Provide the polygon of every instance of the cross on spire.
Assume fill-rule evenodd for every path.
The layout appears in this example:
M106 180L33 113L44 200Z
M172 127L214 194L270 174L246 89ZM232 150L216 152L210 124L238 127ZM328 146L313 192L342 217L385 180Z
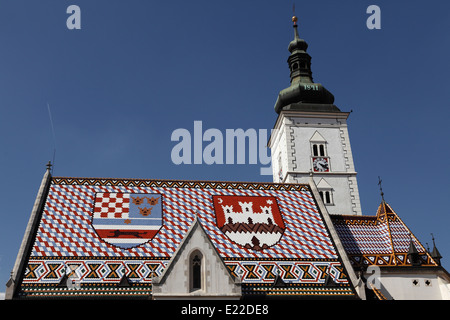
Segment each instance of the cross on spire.
M385 202L384 198L384 194L382 188L382 181L380 177L380 176L378 177L379 181L378 184L379 186L382 199L383 202Z
M295 25L296 25L297 19L296 15L295 14L295 3L293 3L293 15L292 20L294 24Z

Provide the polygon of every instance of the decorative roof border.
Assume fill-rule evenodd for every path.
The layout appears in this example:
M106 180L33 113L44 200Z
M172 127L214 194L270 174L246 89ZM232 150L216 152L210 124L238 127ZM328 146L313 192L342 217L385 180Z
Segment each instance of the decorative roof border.
M66 261L75 260L105 260L130 261L136 260L143 261L155 261L153 260L169 261L171 257L141 257L137 256L133 257L123 256L106 256L108 257L102 256L32 256L31 259L34 260L43 260L41 261L50 260L48 261L55 260L68 260Z
M309 185L305 184L283 184L259 182L243 182L221 181L171 180L134 179L122 179L100 178L83 178L61 177L53 177L51 183L53 185L78 185L101 186L116 186L139 187L159 187L182 188L194 188L217 189L237 189L260 190L275 190L298 191L311 191Z
M319 262L339 262L341 261L337 258L253 258L237 257L233 258L227 257L222 259L226 262L245 261L259 261L263 262L268 261L272 262L273 261L282 261L286 262L290 261L299 262L312 262L310 261Z
M276 287L272 284L242 284L242 291L244 296L252 296L256 297L261 296L303 296L301 297L310 296L322 296L328 298L335 296L342 296L355 298L355 294L349 285L338 285L334 287L327 286L323 284L313 285L306 287L297 284L285 283L283 287Z
M330 215L334 225L338 224L347 225L375 225L379 224L379 220L378 220L377 216L365 216L345 215Z
M266 261L270 262L279 261L289 262L287 261L302 262L308 262L312 261L319 262L337 262L340 260L337 258L273 258L265 258L253 257L255 258L239 257L233 258L227 257L222 258L225 262L244 261L260 261L264 262ZM32 256L32 260L66 260L68 261L73 260L105 260L106 258L103 256L39 256ZM149 258L142 257L112 256L108 256L107 260L128 261L138 260L141 261L152 261L154 260L169 261L171 257L147 257Z
M36 299L40 298L44 299L53 298L64 298L64 297L89 299L96 298L143 298L148 299L151 295L151 284L140 285L138 284L134 284L130 287L118 287L117 284L105 284L101 285L93 285L83 286L77 290L64 288L60 288L53 286L35 286L31 285L22 287L18 297Z
M385 254L349 254L348 256L352 265L356 268L372 266L387 267L412 267L409 261L406 253L387 253ZM421 267L437 266L427 252L419 255L422 263Z

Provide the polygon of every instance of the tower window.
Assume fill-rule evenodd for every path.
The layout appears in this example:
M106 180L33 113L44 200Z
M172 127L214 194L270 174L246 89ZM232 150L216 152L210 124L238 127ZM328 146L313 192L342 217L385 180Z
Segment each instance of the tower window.
M321 144L319 146L319 152L320 154L318 155L322 156L325 156L325 151L324 146L325 145Z
M329 191L325 191L325 203L329 204L330 203L331 203L330 193Z
M333 204L332 197L332 191L330 190L322 190L320 191L319 192L320 196L325 205L331 205Z
M313 156L326 156L326 154L325 145L321 143L322 144L313 144L312 146Z

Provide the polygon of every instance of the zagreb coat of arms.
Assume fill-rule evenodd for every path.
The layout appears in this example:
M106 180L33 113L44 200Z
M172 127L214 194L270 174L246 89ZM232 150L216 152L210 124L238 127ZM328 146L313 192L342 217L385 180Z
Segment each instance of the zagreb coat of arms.
M248 249L257 250L261 250L266 249L278 243L282 236L285 229L285 226L275 197L267 196L213 196L213 200L217 225L220 230L232 241Z

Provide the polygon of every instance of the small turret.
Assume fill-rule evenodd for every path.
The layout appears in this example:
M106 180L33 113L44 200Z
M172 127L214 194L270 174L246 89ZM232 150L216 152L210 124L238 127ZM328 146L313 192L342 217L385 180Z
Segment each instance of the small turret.
M441 265L441 261L442 257L435 244L435 239L433 235L434 234L430 234L432 235L433 247L431 254L431 256L440 267Z
M419 253L412 240L412 238L410 235L410 244L409 249L407 253L407 257L412 266L420 266L421 264L421 260L419 254Z

